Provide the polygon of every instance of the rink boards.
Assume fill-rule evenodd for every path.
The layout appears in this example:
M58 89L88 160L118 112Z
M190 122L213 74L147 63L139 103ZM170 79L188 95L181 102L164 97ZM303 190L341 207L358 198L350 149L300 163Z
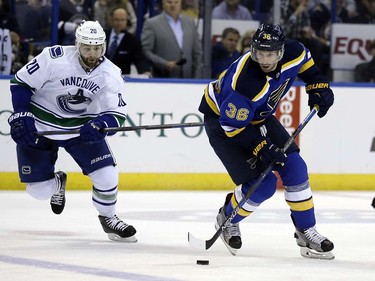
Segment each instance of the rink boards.
M324 119L315 117L302 132L298 141L301 149L301 153L308 165L310 178L313 189L334 190L374 190L375 170L375 130L373 122L375 113L372 107L375 101L374 88L369 84L334 84L335 104ZM206 190L233 189L233 184L210 147L202 127L124 132L108 138L117 161L120 178L119 189L140 190L164 189L169 190L202 189ZM150 80L134 79L126 82L126 101L128 105L129 115L125 126L133 126L193 122L202 122L202 116L197 110L207 81L177 80ZM19 183L15 150L15 145L9 135L9 128L6 121L12 110L9 89L9 80L0 80L0 86L3 90L0 99L0 143L3 159L0 164L0 189L24 189L24 185ZM307 97L301 84L296 84L281 103L276 116L291 133L308 112ZM64 150L60 150L59 159L55 169L68 171L69 175L68 189L92 189L89 180L81 174L78 166Z

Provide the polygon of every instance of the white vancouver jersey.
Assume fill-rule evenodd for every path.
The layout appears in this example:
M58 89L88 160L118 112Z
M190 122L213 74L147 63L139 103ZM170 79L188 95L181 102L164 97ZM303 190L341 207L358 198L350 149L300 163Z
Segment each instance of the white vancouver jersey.
M125 90L124 81L119 68L106 58L95 68L88 73L84 69L79 62L77 50L75 46L52 46L44 49L40 54L18 71L12 82L23 85L30 88L33 92L31 100L31 111L35 116L36 122L36 127L38 131L56 130L72 130L77 129L83 124L95 117L106 114L114 116L118 122L118 127L124 123L127 112L127 108L124 98L124 94ZM76 135L54 135L48 137L52 139L66 139L78 136Z

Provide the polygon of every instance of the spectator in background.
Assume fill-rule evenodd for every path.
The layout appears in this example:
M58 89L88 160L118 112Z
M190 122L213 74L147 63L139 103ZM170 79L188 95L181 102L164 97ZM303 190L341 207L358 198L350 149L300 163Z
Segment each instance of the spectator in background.
M28 0L27 12L26 10L25 15L26 20L23 23L23 27L22 29L24 38L31 39L34 41L50 41L51 37L51 5L42 5L42 0Z
M7 0L0 0L0 28L6 28L10 30L11 32L16 33L18 37L20 36L21 32L17 19L13 13L11 12L9 4L10 2Z
M271 11L273 7L274 0L263 0L259 1L259 11L256 10L256 2L259 0L241 0L240 3L248 9L253 16L254 19L264 23L266 22L268 23L272 22L272 18Z
M137 26L137 17L136 13L132 4L129 0L109 0L109 11L111 11L114 7L119 6L120 6L125 9L128 13L128 18L127 31L130 33L135 34Z
M317 62L318 66L323 74L331 79L330 56L330 49L331 27L331 13L328 7L322 2L320 2L310 10L310 20L313 31L312 35L315 40L319 41L320 49L319 58L320 58Z
M162 0L163 12L156 16L145 21L141 37L142 46L147 58L152 65L152 73L153 77L173 78L202 78L202 48L197 29L194 20L191 18L180 14L181 12L181 0Z
M356 3L357 0L336 0L336 23L354 23L356 19L357 15L356 8L357 4ZM331 10L331 1L324 1L329 10Z
M58 25L59 33L59 45L75 45L75 31L79 24L84 20L89 20L93 19L93 6L91 0L59 0L59 21Z
M135 12L134 8L132 4L129 0L96 0L94 7L94 18L102 25L105 30L110 28L109 21L110 16L110 12L116 7L120 7L124 8L127 12L128 16L127 30L126 31L130 33L135 34L137 26L137 16Z
M18 24L18 22L15 16L11 13L9 5L9 1L5 0L0 0L0 28L5 29L9 29L12 42L13 43L18 43L20 42L21 30Z
M310 10L309 10L311 26L317 36L324 37L324 33L327 26L330 26L331 13L329 9L326 5L322 3L319 3L315 6Z
M327 7L329 7L331 3L331 0L308 0L307 3L307 7L309 11L313 9L320 4L322 4Z
M357 15L352 22L356 23L369 24L374 24L375 22L375 0L356 0L356 5Z
M354 70L354 74L355 82L375 82L375 41L374 39L370 45L369 53L370 53L372 57L371 61L363 63L361 63L356 66Z
M199 13L198 0L182 0L182 7L181 14L183 15L192 17L194 19L198 19L199 17Z
M94 4L94 20L98 21L103 28L105 30L106 30L111 27L110 26L108 22L109 4L109 0L96 0Z
M125 8L119 7L114 7L110 13L110 23L111 29L106 31L106 38L108 38L106 53L106 57L108 58L122 70L122 74L126 75L131 73L131 65L134 64L137 70L138 74L144 74L150 77L150 68L144 55L143 52L140 40L132 34L126 31L128 20L128 14Z
M242 5L239 4L240 0L224 0L224 1L219 4L220 5L215 6L212 12L212 18L215 19L236 20L253 20L252 16L247 8Z
M212 48L212 68L211 66L212 74L212 78L217 79L221 73L229 67L240 55L237 49L237 46L240 38L240 34L238 30L231 27L229 27L224 29L222 33L222 37L221 41L217 42Z
M320 68L323 63L322 58L320 55L324 46L318 39L314 31L311 26L310 16L309 14L307 5L308 1L306 0L290 0L289 5L287 9L282 9L282 13L281 18L283 27L287 37L299 41L305 45L309 49L316 64Z
M8 75L13 74L19 70L23 65L27 63L27 50L23 50L23 46L21 38L21 31L16 18L10 11L9 2L6 0L0 0L0 23L1 35L4 38L0 38L0 42L6 37L10 38L11 43L5 44L2 46L0 45L2 49L0 60L0 74ZM9 35L3 35L3 31L5 32L6 29L9 30Z
M285 33L287 37L298 40L304 38L304 34L307 29L311 29L310 17L308 11L307 5L308 1L306 0L289 0L289 4L287 9L282 9L281 19L283 23Z
M350 23L350 15L346 5L346 0L336 0L336 22L339 23Z
M249 51L251 47L252 42L252 38L255 33L255 30L248 30L240 39L240 40L239 44L238 49L241 55L242 55Z

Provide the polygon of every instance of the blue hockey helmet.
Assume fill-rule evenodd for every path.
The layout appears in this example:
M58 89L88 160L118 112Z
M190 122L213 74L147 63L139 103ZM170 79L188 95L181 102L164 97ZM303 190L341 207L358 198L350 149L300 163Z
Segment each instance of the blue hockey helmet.
M256 51L260 50L265 51L274 51L278 52L278 60L280 60L284 53L285 36L283 31L280 25L276 24L277 25L269 24L262 24L257 30L253 36L252 40L251 51L251 56L253 60L257 61L256 55Z

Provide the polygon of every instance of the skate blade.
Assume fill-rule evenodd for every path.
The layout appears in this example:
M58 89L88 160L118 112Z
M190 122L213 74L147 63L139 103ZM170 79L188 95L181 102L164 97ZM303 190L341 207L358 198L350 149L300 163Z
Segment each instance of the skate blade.
M306 247L300 247L300 252L301 256L308 258L317 259L333 260L335 258L334 254L330 251L331 252L318 252Z
M232 255L236 256L237 252L237 249L233 248L228 244L226 242L224 238L224 235L222 234L221 233L220 237L224 244ZM218 227L217 223L215 223L215 229L218 230L219 226Z
M112 233L109 233L107 234L109 239L113 241L120 242L136 243L138 241L136 237L134 235L129 237L122 237L116 234Z

